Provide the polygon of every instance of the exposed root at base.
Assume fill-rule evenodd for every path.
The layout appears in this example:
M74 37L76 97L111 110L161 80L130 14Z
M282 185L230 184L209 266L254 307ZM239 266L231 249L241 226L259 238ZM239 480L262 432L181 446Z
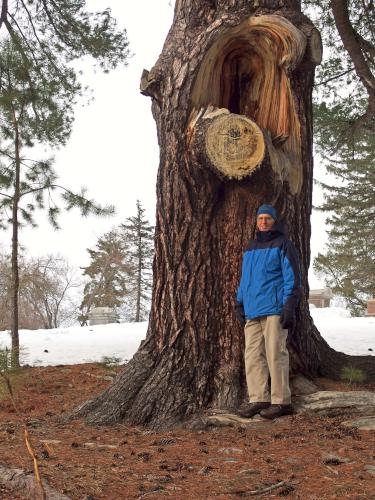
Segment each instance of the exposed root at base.
M25 498L40 498L40 491L35 480L34 474L17 468L9 468L0 464L0 485L2 485L8 489L19 493L25 496ZM42 481L46 500L70 500L70 498L52 488L44 481Z

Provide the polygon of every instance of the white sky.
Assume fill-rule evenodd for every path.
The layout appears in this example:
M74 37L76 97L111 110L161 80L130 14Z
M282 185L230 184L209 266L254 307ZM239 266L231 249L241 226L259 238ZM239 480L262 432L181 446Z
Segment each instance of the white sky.
M55 165L61 184L78 191L81 185L87 186L89 196L103 204L110 203L116 206L117 216L105 219L91 217L82 219L77 211L62 215L60 220L61 230L55 232L42 215L38 220L39 228L21 230L20 241L33 256L49 253L59 253L66 256L74 266L88 265L87 247L93 248L99 236L135 213L135 201L140 198L150 222L154 220L156 200L155 194L157 169L159 158L155 124L151 112L151 99L141 95L139 91L140 78L143 68L151 69L160 53L173 16L173 8L169 0L155 0L147 3L147 11L144 2L127 2L116 0L86 0L90 10L100 10L110 7L120 26L127 29L131 51L134 55L126 68L120 68L108 74L94 73L87 62L82 63L84 83L88 83L93 90L94 101L87 106L77 106L76 117L71 137L66 147L57 152ZM326 240L323 214L314 214L312 220L313 227L312 242L312 256L316 255ZM10 246L9 234L0 233L0 241L4 249ZM324 285L311 275L310 285L313 289ZM319 205L321 197L318 192L319 198L313 202Z

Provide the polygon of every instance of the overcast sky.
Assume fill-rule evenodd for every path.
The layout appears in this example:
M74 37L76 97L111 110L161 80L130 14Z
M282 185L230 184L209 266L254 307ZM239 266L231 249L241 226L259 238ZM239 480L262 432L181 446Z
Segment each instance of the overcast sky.
M173 3L168 0L155 0L147 3L147 10L144 2L127 2L116 0L86 0L90 10L100 10L110 7L120 26L127 29L132 55L127 67L119 68L109 74L95 73L87 62L81 64L84 75L84 80L93 90L94 101L87 106L77 105L76 117L71 137L66 147L55 153L56 167L61 184L76 190L83 185L88 188L88 194L102 204L110 203L116 206L117 213L115 217L103 219L92 217L82 219L77 211L62 216L60 220L61 230L55 232L42 215L38 220L39 227L32 230L28 229L22 230L20 240L32 255L59 253L64 255L76 266L88 265L88 257L86 248L95 246L97 238L112 227L135 213L136 200L140 199L150 220L154 219L156 199L155 195L156 177L159 158L155 124L151 112L151 99L139 94L139 83L143 68L150 69L160 53L173 16ZM313 214L312 252L313 256L321 249L326 238L324 226L324 215ZM1 239L4 250L10 246L9 235L2 233ZM309 282L312 288L323 286L312 274ZM322 200L318 191L313 201L317 204Z

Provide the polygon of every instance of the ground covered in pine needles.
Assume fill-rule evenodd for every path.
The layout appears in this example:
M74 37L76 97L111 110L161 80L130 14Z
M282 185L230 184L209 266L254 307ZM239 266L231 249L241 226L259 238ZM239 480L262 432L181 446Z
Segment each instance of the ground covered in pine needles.
M32 471L33 465L23 438L23 427L26 423L39 466L41 476L51 487L73 499L83 500L143 498L156 499L213 499L236 498L252 496L262 498L286 498L306 500L335 499L375 499L375 432L354 430L341 424L346 418L322 418L315 416L299 415L287 416L272 422L262 420L254 423L254 427L218 427L197 431L178 430L157 433L143 428L120 425L109 427L91 427L80 421L67 422L60 417L105 388L116 370L101 364L83 364L81 365L25 369L13 379L16 404L19 410L19 416L4 388L0 389L0 465ZM26 497L0 486L0 500L18 500ZM322 389L350 390L348 386L319 379L318 384ZM375 386L362 386L355 389L375 390Z

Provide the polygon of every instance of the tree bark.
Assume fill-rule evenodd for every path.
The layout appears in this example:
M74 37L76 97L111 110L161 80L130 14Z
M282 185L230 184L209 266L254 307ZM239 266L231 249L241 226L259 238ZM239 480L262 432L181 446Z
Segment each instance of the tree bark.
M273 203L288 225L291 238L299 251L302 274L303 295L297 314L298 322L290 344L292 374L301 372L310 377L319 375L340 376L340 366L347 363L347 356L332 350L318 333L309 314L307 277L310 260L310 217L312 205L312 108L311 97L315 65L320 59L317 31L301 12L299 1L247 1L177 0L174 20L160 57L152 70L143 72L140 91L152 97L152 111L156 122L160 149L160 164L157 181L157 214L152 305L146 339L114 383L100 396L82 405L75 413L93 423L112 423L121 421L161 428L169 427L211 407L234 408L241 404L246 396L243 362L243 332L235 317L233 309L243 252L249 238L254 236L256 211L261 203ZM215 173L199 138L205 111L220 108L255 121L263 130L267 151L262 164L240 180ZM223 146L224 156L229 163L242 154L236 147L236 129ZM372 357L363 361L374 376Z
M8 0L2 0L2 4L0 16L0 28L5 20L6 20L8 13Z

